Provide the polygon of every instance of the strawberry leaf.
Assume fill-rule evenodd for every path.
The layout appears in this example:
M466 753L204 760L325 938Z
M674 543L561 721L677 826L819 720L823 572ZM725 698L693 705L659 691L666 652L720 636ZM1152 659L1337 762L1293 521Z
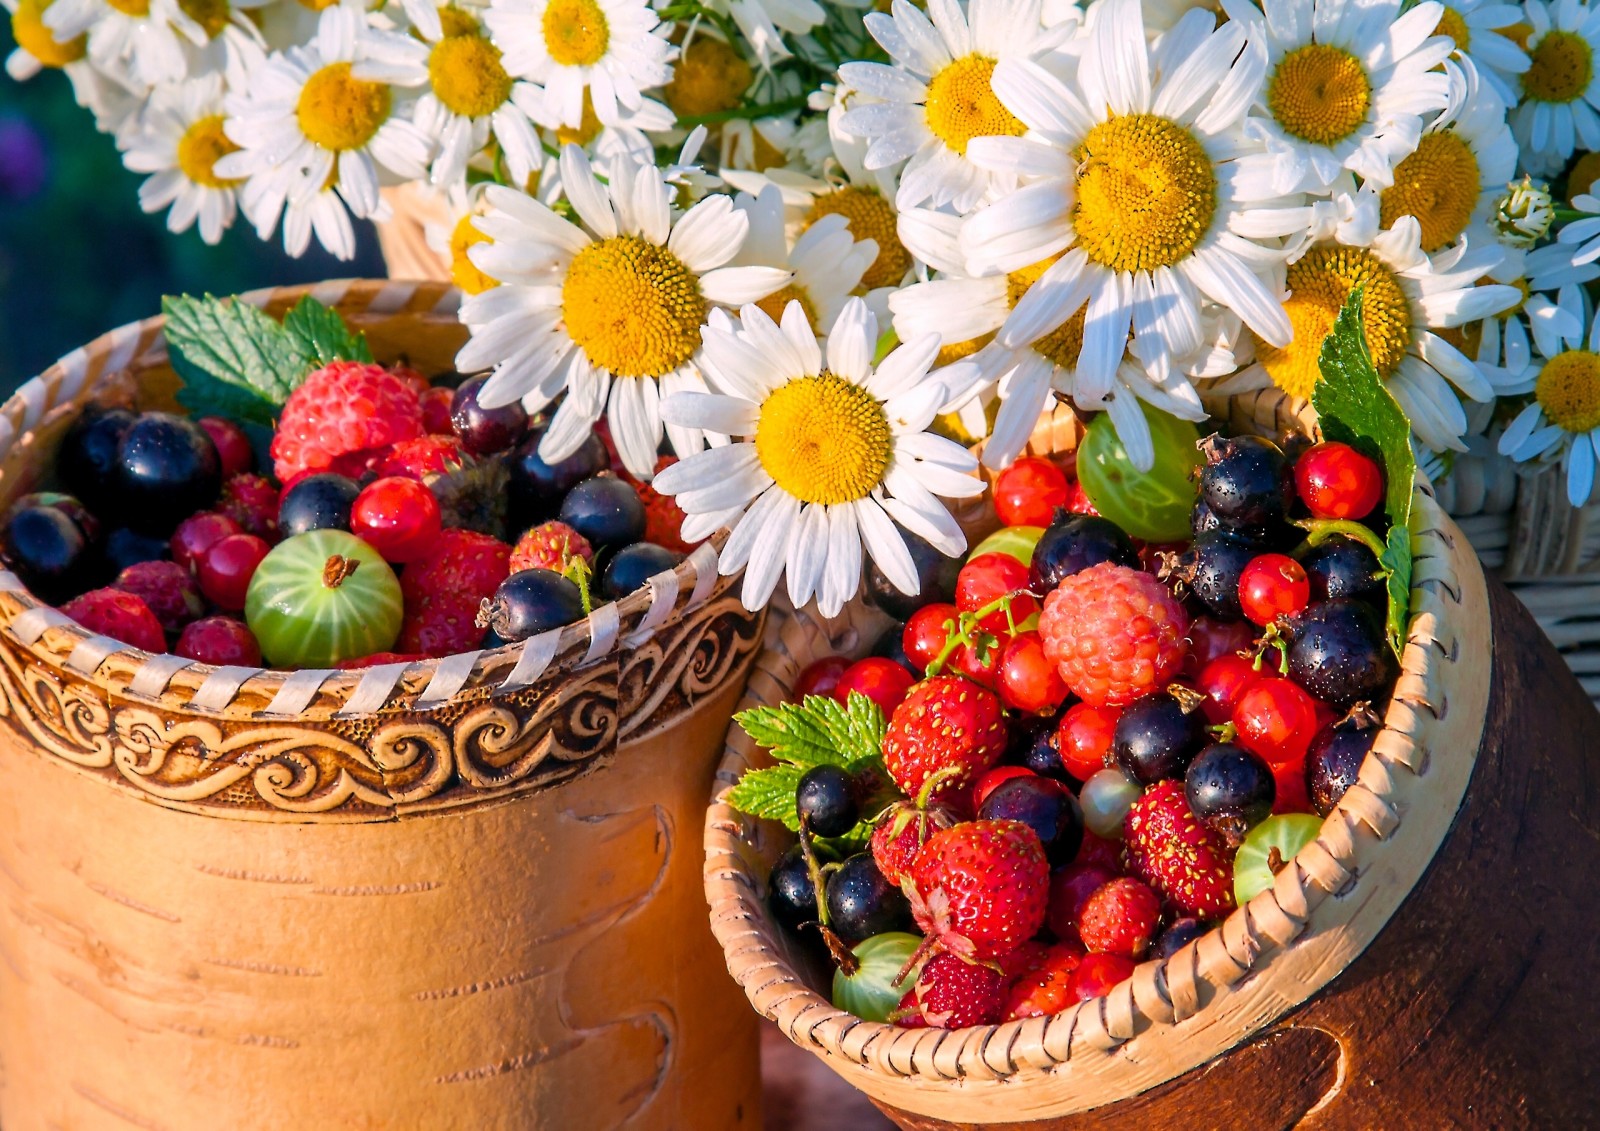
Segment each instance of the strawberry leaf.
M184 384L178 400L197 415L216 413L270 426L284 402L312 368L313 359L274 319L252 304L207 295L198 299L191 296L166 296L161 303L166 320L164 332L173 364Z
M853 774L871 773L878 781L887 780L881 760L881 746L886 724L882 710L868 697L852 691L847 706L825 696L808 696L804 703L752 708L735 716L734 720L753 740L768 748L777 766L747 771L727 796L727 802L740 811L759 818L781 820L791 830L799 828L794 793L804 772L818 765L839 765ZM843 839L859 839L871 832L864 822Z
M795 801L795 796L799 781L805 770L801 767L790 763L747 771L726 797L727 803L742 812L761 819L782 821L790 830L797 830L799 824Z
M373 362L373 356L364 335L352 332L337 312L308 295L302 298L284 317L283 329L299 349L313 360L316 367L339 361Z

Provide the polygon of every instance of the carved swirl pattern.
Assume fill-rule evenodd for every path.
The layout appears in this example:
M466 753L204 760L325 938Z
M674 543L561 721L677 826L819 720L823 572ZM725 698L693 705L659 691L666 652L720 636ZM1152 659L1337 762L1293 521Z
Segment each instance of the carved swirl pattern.
M161 805L233 818L375 820L390 818L398 807L433 809L472 804L558 784L599 763L625 735L665 724L732 677L760 643L762 620L726 594L670 620L638 647L622 646L595 663L575 668L576 657L562 658L533 686L502 695L477 686L437 709L417 712L405 704L354 718L252 722L186 713L165 704L131 700L38 660L0 635L0 724L28 747Z

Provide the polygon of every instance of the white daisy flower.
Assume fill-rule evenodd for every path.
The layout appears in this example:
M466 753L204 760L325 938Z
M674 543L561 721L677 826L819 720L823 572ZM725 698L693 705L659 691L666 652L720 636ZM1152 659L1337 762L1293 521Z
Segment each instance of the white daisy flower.
M518 102L538 103L538 90L529 83L514 81L503 66L501 49L491 41L477 15L467 8L448 6L435 10L436 35L417 29L429 48L426 60L427 90L416 100L412 120L436 148L429 175L431 184L447 188L465 181L468 162L494 141L514 184L526 184L541 164L542 153L532 120Z
M1533 394L1533 400L1508 424L1497 445L1500 453L1515 461L1559 461L1565 471L1568 501L1576 508L1587 504L1593 492L1597 454L1600 450L1600 317L1578 318L1577 333L1566 333L1548 349L1542 348L1506 392ZM1563 289L1561 305L1570 313L1585 314L1587 303L1580 288ZM1587 320L1587 337L1582 331Z
M1575 249L1571 253L1571 261L1576 267L1588 264L1600 259L1600 198L1590 193L1576 195L1572 200L1573 208L1582 215L1568 222L1561 230L1557 238L1559 245Z
M16 82L27 81L44 70L60 70L71 83L77 104L91 112L100 131L113 134L136 112L141 102L126 86L99 70L89 61L86 33L60 38L44 17L54 0L0 0L1 4L10 15L11 31L15 46L5 59L5 72Z
M760 65L765 69L792 54L784 43L784 35L804 35L826 20L826 11L818 0L711 0L707 7L732 19L740 34L756 53Z
M1463 352L1464 337L1455 331L1512 307L1523 299L1520 289L1503 284L1477 285L1498 264L1502 250L1495 246L1471 247L1464 242L1431 257L1422 251L1420 227L1414 217L1402 216L1392 229L1380 232L1364 247L1320 240L1287 267L1288 297L1283 308L1294 329L1293 340L1281 347L1254 339L1255 363L1210 387L1215 394L1233 394L1275 385L1294 396L1307 400L1320 376L1318 360L1322 344L1354 287L1363 288L1363 327L1375 368L1408 416L1419 441L1431 450L1462 450L1468 423L1460 397L1484 403L1496 397L1499 372L1474 361Z
M1216 26L1212 13L1194 10L1148 47L1137 0L1103 0L1090 29L1075 87L1063 82L1043 66L1023 60L1005 60L995 69L994 91L1029 128L1028 138L976 138L968 151L975 163L1027 176L1030 183L969 217L959 231L968 274L1037 272L995 336L998 346L1011 352L1047 339L1073 351L1075 395L1096 404L1114 391L1125 352L1162 388L1171 390L1189 358L1209 351L1210 337L1201 313L1208 302L1237 317L1269 343L1288 344L1292 327L1278 299L1283 255L1275 244L1283 226L1278 210L1301 202L1270 187L1271 162L1242 131L1243 116L1259 89L1265 65L1265 51L1247 43L1240 22ZM1081 336L1066 335L1075 318L1083 319Z
M1016 183L1015 173L987 169L968 159L969 144L980 138L1020 136L1027 127L997 96L990 83L998 64L1040 56L1076 30L1073 21L1048 30L1042 26L1039 0L974 0L965 12L955 0L930 0L927 16L907 0L894 0L892 15L874 12L865 17L866 28L890 55L894 63L847 62L838 69L842 82L867 96L882 100L853 108L841 118L840 128L870 141L863 164L872 171L904 162L896 203L901 209L927 204L966 213L984 199L1009 191Z
M1449 36L1456 47L1453 57L1470 61L1477 67L1483 78L1507 105L1514 105L1517 99L1518 77L1529 68L1529 56L1517 39L1506 33L1523 21L1522 5L1501 0L1447 0L1433 34Z
M1475 360L1499 392L1515 381L1531 364L1534 348L1548 356L1559 350L1561 338L1581 336L1583 328L1582 287L1600 277L1600 263L1573 265L1569 250L1554 244L1531 251L1523 258L1524 275L1508 281L1522 293L1522 300L1506 310L1461 328L1458 348ZM1566 300L1564 304L1549 297L1558 294Z
M1600 11L1581 0L1525 0L1523 21L1532 28L1525 45L1531 64L1520 77L1520 99L1512 118L1513 131L1522 151L1523 168L1536 176L1550 176L1560 171L1580 143L1588 151L1600 150L1600 120L1595 113L1600 104L1600 69L1596 65L1596 49L1600 44Z
M373 28L354 7L335 7L322 12L314 41L272 56L251 69L248 81L228 94L225 133L241 150L222 157L214 168L220 177L249 179L241 195L241 207L266 239L287 204L302 205L292 241L286 225L286 246L299 243L299 233L344 231L349 224L335 225L325 210L340 199L357 218L384 217L379 191L381 172L406 180L424 178L431 148L428 138L407 118L392 82L420 82L426 76L427 45L411 37ZM335 242L340 247L354 246L341 238Z
M781 575L786 573L789 595L797 607L815 598L823 616L834 616L859 588L864 547L891 582L909 595L918 591L917 573L896 522L952 557L965 550L965 537L940 498L971 498L983 490L974 459L961 445L926 432L948 392L927 373L939 346L933 336L900 346L873 368L878 323L861 299L852 299L828 334L825 357L798 302L788 304L780 325L755 306L744 307L738 327L718 313L706 333L706 365L718 394L679 394L664 401L663 414L678 425L720 434L735 441L682 460L663 471L654 484L685 510L684 537L703 538L721 527L733 528L718 564L724 575L746 569L741 598L748 609L766 605Z
M468 253L471 247L489 241L489 237L475 227L474 220L486 210L484 195L487 183L453 186L445 193L444 214L449 219L424 221L424 237L428 247L438 255L452 282L467 295L478 294L498 285L498 281L482 272L470 259Z
M224 85L222 75L211 74L156 89L141 119L142 129L123 154L124 164L132 171L151 174L140 186L139 199L144 212L156 212L170 207L166 227L176 234L187 230L198 222L200 235L207 244L217 244L236 216L238 180L219 176L214 169L219 159L239 149L224 133Z
M456 359L461 371L495 369L479 396L487 408L520 400L530 412L542 409L564 390L566 394L541 442L540 454L550 462L566 457L582 443L603 411L628 471L647 481L652 475L663 430L659 394L705 388L699 367L702 331L713 303L737 305L761 299L791 281L791 273L777 266L729 266L745 243L749 219L724 195L710 196L674 221L670 207L672 191L655 167L618 159L608 167L609 185L597 181L582 150L568 145L561 155L566 196L582 225L569 222L538 201L501 186L486 189L490 212L474 222L492 241L469 249L472 263L502 284L463 301L461 317L473 334ZM698 451L703 441L698 429L673 427L668 434L680 456Z
M260 37L245 11L263 6L269 0L54 0L44 18L59 38L68 39L87 33L88 54L97 66L131 87L143 89L180 81L191 74L220 69L223 61L219 43L229 35L255 40Z
M533 93L518 102L536 121L557 126L581 127L585 92L590 96L596 116L604 124L618 123L621 111L640 109L643 90L665 84L671 76L670 63L677 50L665 37L673 28L660 22L646 0L492 0L484 18L503 54L503 65L511 76L534 83Z
M1449 96L1448 79L1435 69L1454 50L1451 39L1433 34L1444 9L1434 0L1426 0L1401 14L1402 0L1365 0L1361 4L1334 0L1272 0L1263 12L1245 0L1223 0L1224 11L1267 50L1267 76L1246 129L1266 144L1274 159L1273 184L1280 192L1312 191L1330 186L1342 168L1384 187L1391 183L1393 165L1417 147L1423 115L1445 108Z
M749 217L749 234L734 264L785 265L792 273L792 281L755 304L776 321L790 302L798 302L812 326L832 326L879 253L872 239L854 240L847 217L840 214L825 215L806 228L791 245L786 230L782 193L771 185L756 198L741 192L735 199L735 208Z

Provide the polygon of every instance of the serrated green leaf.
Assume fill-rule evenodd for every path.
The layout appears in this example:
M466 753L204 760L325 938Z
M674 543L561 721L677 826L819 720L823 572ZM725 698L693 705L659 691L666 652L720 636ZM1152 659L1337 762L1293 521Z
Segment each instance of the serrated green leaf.
M753 740L769 749L778 766L748 771L728 796L728 803L739 810L761 818L781 820L791 829L799 827L794 794L803 773L817 765L838 765L855 774L872 772L881 783L889 780L881 761L881 746L886 723L882 710L868 697L853 691L846 706L827 696L808 696L804 703L753 708L735 715L734 720ZM840 841L860 842L871 832L864 820Z
M781 821L791 830L797 830L799 825L795 799L798 784L805 771L802 767L791 764L782 764L777 766L747 771L726 797L727 803L742 812L758 818Z
M281 405L265 396L250 386L223 381L195 365L180 353L172 352L168 357L183 384L176 394L177 401L195 417L214 415L271 429L275 424Z
M1362 290L1358 287L1351 293L1321 349L1319 364L1321 376L1311 398L1326 438L1346 443L1377 460L1385 471L1385 511L1390 524L1379 563L1388 571L1387 634L1397 656L1403 648L1408 614L1412 558L1410 531L1412 492L1416 466L1409 420L1374 368L1362 327Z
M307 294L284 317L283 329L300 351L312 359L315 367L338 361L373 362L373 357L363 334L353 333L337 312Z
M215 408L257 423L268 423L313 366L311 357L276 321L254 305L207 295L198 299L191 296L168 296L163 299L164 333L174 364L186 387L179 400L196 412Z

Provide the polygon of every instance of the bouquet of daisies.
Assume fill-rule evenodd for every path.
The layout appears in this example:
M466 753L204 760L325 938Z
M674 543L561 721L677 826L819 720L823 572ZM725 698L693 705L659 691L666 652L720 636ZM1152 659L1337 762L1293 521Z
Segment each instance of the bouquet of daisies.
M1317 382L1319 351L1346 299L1359 288L1370 354L1437 471L1484 428L1512 460L1563 463L1573 505L1589 499L1600 442L1600 331L1589 286L1600 278L1599 8L1583 1L1221 0L1221 10L1186 0L894 0L886 6L848 0L377 0L2 0L12 12L14 78L58 68L144 181L141 202L212 242L242 213L261 237L352 254L353 218L388 219L385 187L411 183L446 203L453 221L433 235L465 297L460 314L472 333L458 367L493 372L481 401L552 412L540 455L563 459L604 419L624 464L684 508L688 538L731 527L722 568L746 569L745 600L762 604L785 574L791 598L835 612L856 589L865 554L902 589L916 583L905 531L952 555L965 545L948 503L979 491L967 443L983 437L983 462L1005 467L1053 397L1110 416L1133 464L1149 468L1156 454L1149 413L1202 420L1201 391L1228 394L1275 386L1303 398Z

